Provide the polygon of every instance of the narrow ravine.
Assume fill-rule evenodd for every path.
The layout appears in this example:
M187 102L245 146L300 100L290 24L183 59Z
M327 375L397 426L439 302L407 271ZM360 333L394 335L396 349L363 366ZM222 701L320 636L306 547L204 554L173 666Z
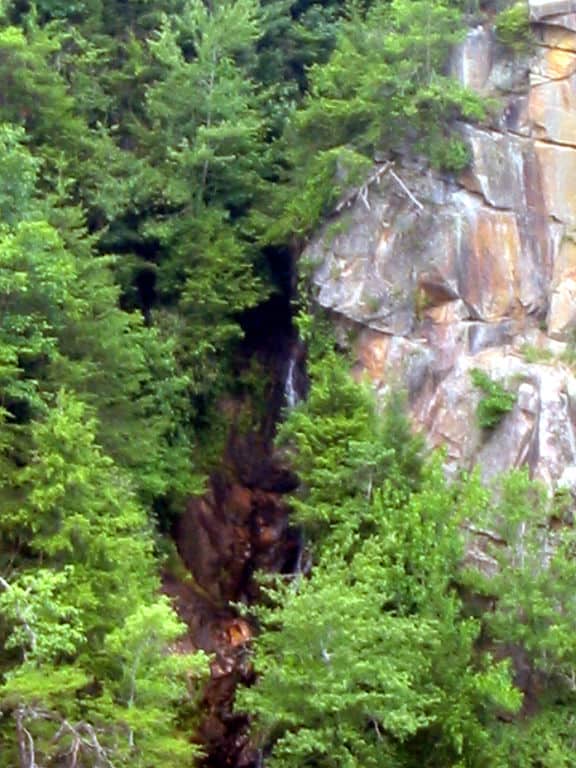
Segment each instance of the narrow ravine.
M174 524L172 534L187 575L181 578L167 572L163 584L165 593L173 598L179 614L188 626L188 647L203 650L211 655L210 678L203 693L202 718L196 737L207 754L200 764L204 768L251 768L259 764L259 756L248 740L248 716L233 712L235 690L240 683L251 683L253 675L245 648L255 631L249 620L240 616L236 604L250 605L258 600L257 571L291 573L300 570L303 550L300 532L290 524L290 509L285 495L297 488L297 478L274 448L273 443L277 424L287 409L293 408L306 392L305 349L300 342L292 319L294 291L293 260L291 254L276 254L272 266L277 289L268 301L246 314L242 321L245 334L241 354L245 368L255 360L270 380L262 419L256 428L245 431L239 422L240 405L234 402L225 404L230 412L230 431L221 465L210 477L208 490L203 496L190 499L185 512Z

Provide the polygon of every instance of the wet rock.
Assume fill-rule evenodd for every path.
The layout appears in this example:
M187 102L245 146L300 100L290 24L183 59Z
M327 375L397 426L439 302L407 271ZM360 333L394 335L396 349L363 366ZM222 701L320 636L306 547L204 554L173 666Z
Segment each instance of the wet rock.
M273 430L266 422L249 432L239 430L241 410L236 402L223 404L229 414L231 428L221 468L210 476L208 489L204 495L190 499L184 512L174 524L172 533L181 562L180 569L186 576L165 573L162 590L173 599L179 614L188 627L187 650L201 649L210 654L210 675L203 694L197 739L207 755L199 764L202 768L249 768L256 766L256 753L249 739L249 717L234 711L234 698L238 685L254 683L254 672L247 648L255 632L252 622L239 612L238 604L250 605L260 598L260 587L255 576L258 571L292 573L302 562L302 542L300 532L290 526L290 509L284 494L297 486L297 477L287 469L282 456L273 449ZM279 376L279 385L272 394L272 406L277 417L284 384ZM274 361L279 372L285 371L284 360Z
M490 77L493 69L495 50L494 37L490 30L483 26L478 26L469 31L464 41L457 46L452 57L450 72L452 76L457 78L466 86L478 92L482 92L488 89Z

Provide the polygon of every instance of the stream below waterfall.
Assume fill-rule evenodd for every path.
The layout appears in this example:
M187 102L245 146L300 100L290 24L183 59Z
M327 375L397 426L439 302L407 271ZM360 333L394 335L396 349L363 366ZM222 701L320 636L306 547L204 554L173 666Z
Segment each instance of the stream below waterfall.
M279 290L266 302L247 313L243 321L245 336L243 347L245 366L255 359L270 378L265 417L258 428L244 433L231 423L226 449L219 468L211 474L207 492L202 496L189 499L186 510L174 524L172 533L179 555L189 575L184 581L166 573L164 580L164 592L173 598L179 614L188 626L188 646L206 651L211 656L210 677L203 694L202 713L197 739L207 755L198 763L203 768L262 768L263 755L250 744L248 715L233 712L236 686L253 683L254 676L246 649L255 629L249 620L240 615L235 606L255 604L259 597L259 588L254 577L258 570L273 573L301 573L306 566L302 533L290 523L290 508L285 496L297 488L298 480L274 447L276 425L306 394L305 346L299 341L292 321L293 263L289 257L277 264Z

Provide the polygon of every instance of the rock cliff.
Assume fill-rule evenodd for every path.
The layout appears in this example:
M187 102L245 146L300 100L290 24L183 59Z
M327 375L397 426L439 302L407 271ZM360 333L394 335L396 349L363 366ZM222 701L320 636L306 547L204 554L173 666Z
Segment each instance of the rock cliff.
M356 373L369 375L380 393L399 384L407 388L414 421L427 433L432 444L446 446L449 467L470 467L478 462L487 478L507 469L525 465L552 488L562 485L576 491L576 380L571 364L576 333L576 1L530 0L530 17L535 40L528 53L517 53L498 43L490 21L472 29L453 56L451 68L463 83L489 98L494 105L486 124L459 126L470 147L471 164L461 176L438 174L414 158L378 167L350 205L330 220L302 254L310 269L317 302L332 312L338 329L356 354ZM479 428L475 412L482 393L474 386L469 372L477 367L518 395L515 406L492 431Z

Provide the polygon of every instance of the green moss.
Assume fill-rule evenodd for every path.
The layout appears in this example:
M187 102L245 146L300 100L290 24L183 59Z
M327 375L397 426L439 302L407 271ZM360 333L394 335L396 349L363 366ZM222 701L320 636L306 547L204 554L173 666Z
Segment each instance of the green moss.
M554 354L548 349L541 348L528 344L524 344L520 350L527 363L546 363L554 360Z
M461 138L454 136L450 138L440 138L431 140L428 145L427 150L432 167L441 170L457 173L463 170L469 165L471 157L469 148Z

